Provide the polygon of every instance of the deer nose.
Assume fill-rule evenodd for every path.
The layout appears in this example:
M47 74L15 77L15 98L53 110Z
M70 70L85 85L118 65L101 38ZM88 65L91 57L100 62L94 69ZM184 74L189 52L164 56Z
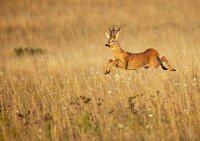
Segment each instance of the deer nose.
M109 44L105 44L106 48L107 47L111 46Z

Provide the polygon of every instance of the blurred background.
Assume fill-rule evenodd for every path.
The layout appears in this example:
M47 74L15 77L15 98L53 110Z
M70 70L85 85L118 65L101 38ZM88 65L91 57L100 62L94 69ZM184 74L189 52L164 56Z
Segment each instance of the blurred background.
M43 1L37 0L0 0L0 41L1 55L6 55L7 51L20 46L48 48L49 52L68 52L89 49L105 52L110 52L103 47L106 41L105 33L111 25L122 26L120 39L122 48L131 51L142 51L147 48L151 47L165 51L176 48L179 50L184 47L189 48L192 46L198 48L200 41L200 1L196 0L144 0L92 0L47 0Z

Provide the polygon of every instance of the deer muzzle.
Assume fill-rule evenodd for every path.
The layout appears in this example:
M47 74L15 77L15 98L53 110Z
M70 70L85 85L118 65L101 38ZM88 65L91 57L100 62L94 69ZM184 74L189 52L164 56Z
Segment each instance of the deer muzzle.
M110 47L110 45L109 44L105 44L106 47Z

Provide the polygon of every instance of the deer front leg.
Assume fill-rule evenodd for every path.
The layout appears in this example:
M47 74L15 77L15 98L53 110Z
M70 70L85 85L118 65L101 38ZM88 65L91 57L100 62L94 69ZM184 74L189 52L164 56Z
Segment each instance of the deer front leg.
M114 65L117 67L118 61L119 60L115 60L109 59L107 62L105 73L105 75L110 73L111 69Z
M128 60L125 60L124 67L125 70L127 70L128 66Z
M115 64L112 64L116 66L115 67L123 69L127 69L126 70L131 68L128 66L128 61L122 62L121 60L117 59L115 60Z

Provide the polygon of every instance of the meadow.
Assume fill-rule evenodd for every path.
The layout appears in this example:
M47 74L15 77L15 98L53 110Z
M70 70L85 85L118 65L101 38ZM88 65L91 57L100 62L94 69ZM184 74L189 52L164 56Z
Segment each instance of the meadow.
M39 140L44 141L49 140L53 141L62 140L111 140L164 141L196 141L200 139L200 47L200 2L196 0L123 0L109 0L105 1L91 0L48 0L44 1L34 0L0 0L0 141L34 141ZM165 71L161 69L140 69L131 71L114 68L109 75L104 75L104 67L108 59L113 58L112 50L105 47L107 41L105 33L111 25L122 26L119 39L119 43L123 49L132 52L141 52L148 48L154 48L159 51L160 56L166 56L171 64L177 71L175 72ZM14 53L17 48L40 49L45 51L40 54L24 54L19 56Z

